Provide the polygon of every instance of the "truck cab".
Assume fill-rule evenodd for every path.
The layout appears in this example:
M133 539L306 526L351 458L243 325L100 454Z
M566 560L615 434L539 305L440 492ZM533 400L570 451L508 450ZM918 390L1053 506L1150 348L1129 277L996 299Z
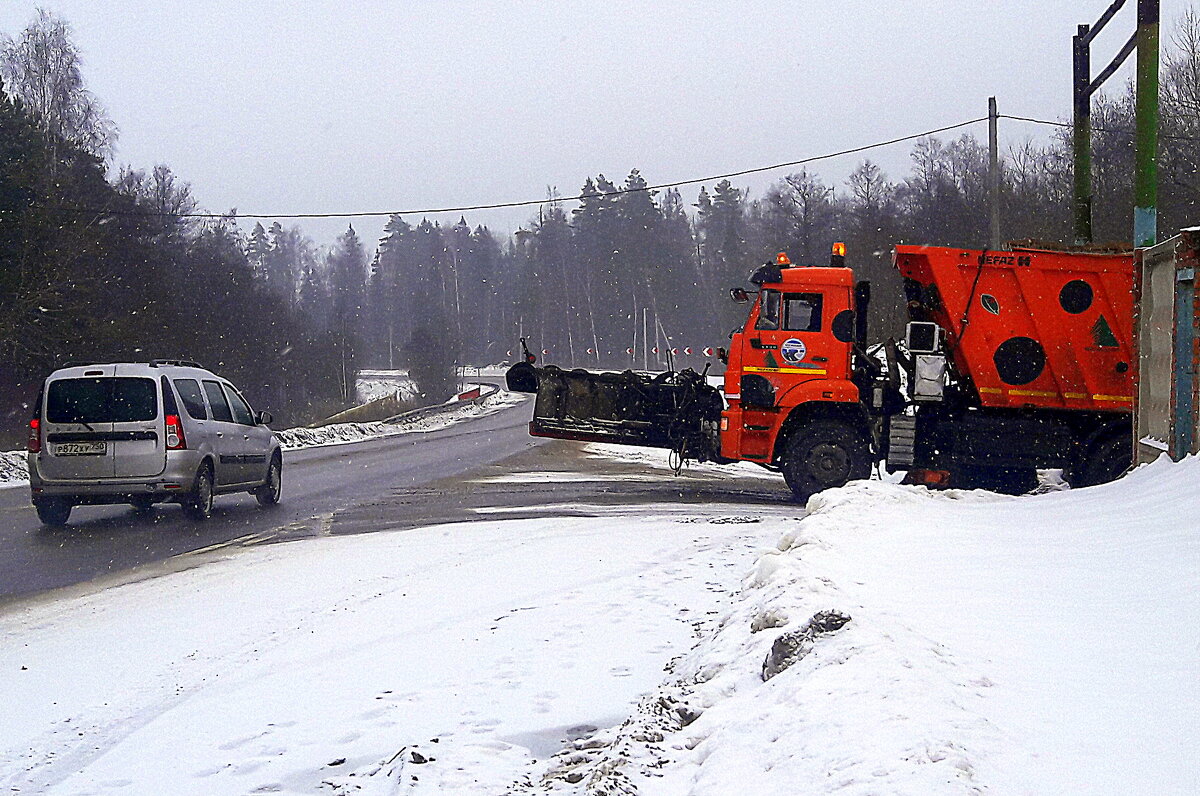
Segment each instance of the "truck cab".
M868 474L870 442L866 410L860 406L860 388L854 381L856 322L856 287L852 270L840 264L837 252L830 266L794 266L782 252L773 262L758 269L750 279L759 289L745 325L732 335L724 383L727 406L721 421L721 454L724 458L751 461L782 469L791 483L799 468L787 465L802 455L810 465L804 469L819 474L802 488L814 492L823 486ZM802 452L794 448L798 435L812 443ZM733 290L734 298L749 299L748 292Z

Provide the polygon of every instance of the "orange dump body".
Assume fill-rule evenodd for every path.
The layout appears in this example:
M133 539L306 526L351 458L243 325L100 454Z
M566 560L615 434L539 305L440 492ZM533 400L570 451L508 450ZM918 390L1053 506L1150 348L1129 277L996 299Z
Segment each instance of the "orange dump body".
M989 252L938 247L896 246L894 263L903 276L921 285L908 284L909 309L914 320L933 320L947 332L947 350L958 373L972 380L983 406L1057 408L1110 411L1130 411L1133 394L1131 348L1133 308L1133 255L1069 253L1026 249Z

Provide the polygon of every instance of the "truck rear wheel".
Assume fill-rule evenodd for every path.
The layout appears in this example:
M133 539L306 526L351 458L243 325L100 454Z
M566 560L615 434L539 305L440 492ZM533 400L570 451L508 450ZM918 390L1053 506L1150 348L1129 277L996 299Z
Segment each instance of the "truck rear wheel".
M1068 481L1073 488L1097 485L1115 480L1124 474L1132 466L1132 441L1129 434L1121 433L1102 438L1092 443L1083 456L1079 465L1068 473Z
M991 467L962 465L951 468L950 487L958 489L980 489L1008 495L1020 495L1029 493L1038 487L1039 481L1037 470L1033 467Z
M805 501L812 495L825 489L841 486L851 480L869 478L871 465L868 445L863 435L847 424L836 420L819 420L807 424L796 431L786 443L781 465L784 478L798 501Z

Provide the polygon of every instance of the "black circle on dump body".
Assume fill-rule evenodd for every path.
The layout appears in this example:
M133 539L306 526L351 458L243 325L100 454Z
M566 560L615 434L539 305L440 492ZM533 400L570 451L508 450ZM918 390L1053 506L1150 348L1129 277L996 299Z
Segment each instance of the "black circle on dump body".
M1061 306L1068 314L1079 314L1087 310L1092 304L1094 296L1093 288L1088 282L1081 280L1073 280L1066 283L1060 291L1059 300Z
M1046 363L1045 351L1039 342L1027 337L1013 337L1001 344L996 350L993 358L1000 378L1006 383L1012 385L1025 385L1037 379L1043 371Z
M849 310L843 310L836 315L833 320L831 326L832 333L837 340L841 342L849 342L853 339L855 320L853 311Z

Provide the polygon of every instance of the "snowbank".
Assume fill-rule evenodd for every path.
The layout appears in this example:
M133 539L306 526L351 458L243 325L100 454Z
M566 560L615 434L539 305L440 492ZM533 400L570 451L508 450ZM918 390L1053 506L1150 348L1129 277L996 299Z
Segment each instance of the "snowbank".
M24 451L0 452L0 487L21 485L28 482L27 455Z
M328 425L313 429L297 428L276 432L285 450L358 442L368 439L418 432L436 431L465 420L485 416L526 400L523 394L501 391L474 404L465 404L432 415L394 423L348 423Z
M624 782L641 794L814 793L1195 793L1200 777L1200 537L1199 460L1174 465L1164 460L1104 486L1016 499L975 492L937 492L876 482L860 482L813 497L807 516L756 563L717 632L703 639L675 668L679 676L645 698L625 725L587 740L583 749L564 754L544 772L556 791L583 792ZM760 670L775 638L827 608L852 616L843 630L814 642L811 653L766 683Z

